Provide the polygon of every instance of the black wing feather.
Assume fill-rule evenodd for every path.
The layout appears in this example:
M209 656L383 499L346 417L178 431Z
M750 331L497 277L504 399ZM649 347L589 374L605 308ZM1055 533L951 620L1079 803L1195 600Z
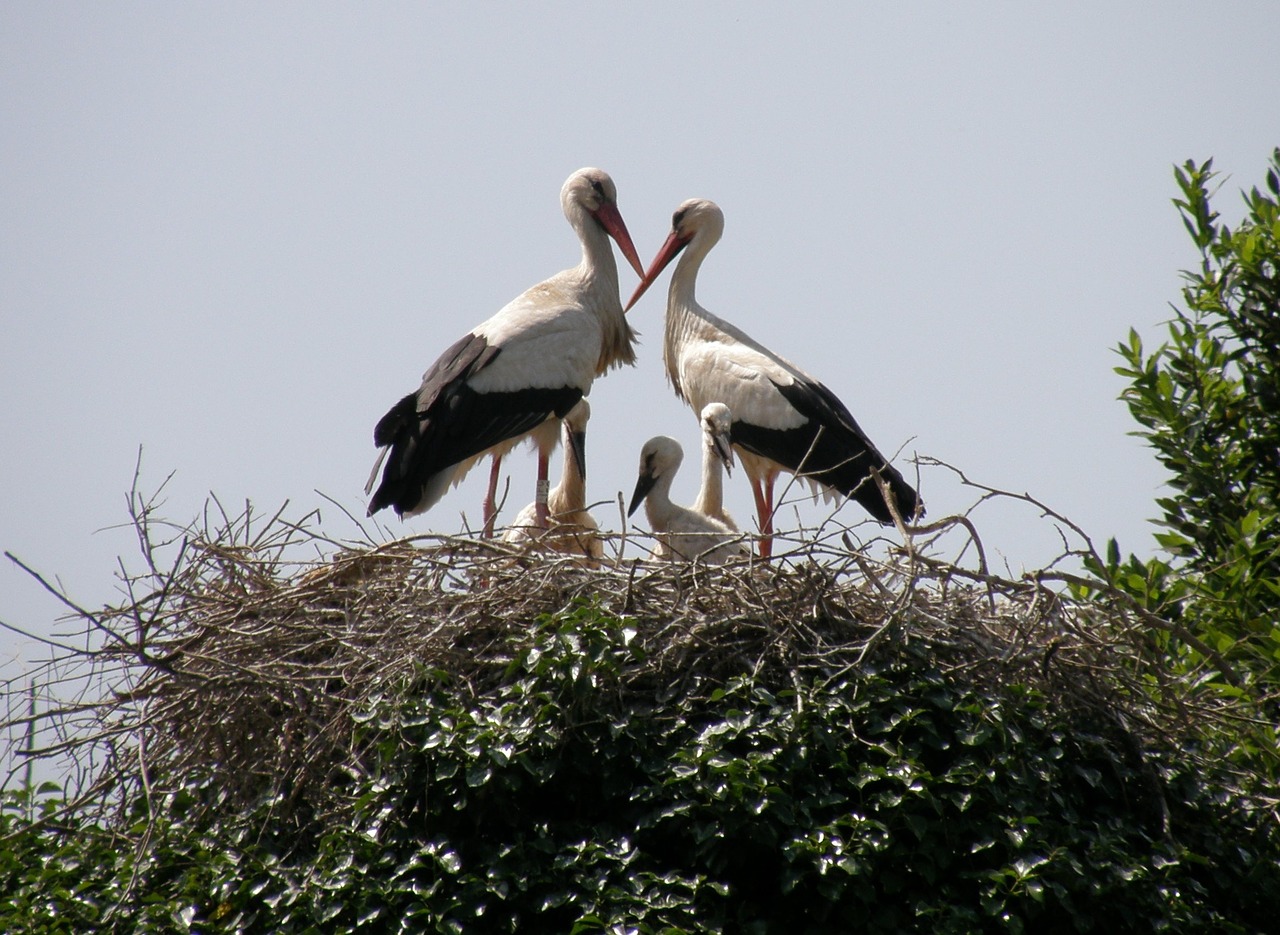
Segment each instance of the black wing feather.
M892 523L892 517L878 487L870 475L876 471L888 483L900 514L906 521L923 512L916 492L874 446L838 397L819 381L797 380L788 386L774 384L787 401L807 420L803 426L788 430L775 430L735 420L732 427L733 442L748 451L776 462L791 471L820 482L856 500L880 523Z
M378 422L374 432L375 446L391 446L380 485L370 500L369 514L392 505L399 514L416 510L429 480L440 472L506 440L529 431L551 416L562 417L583 397L579 388L531 389L507 393L477 393L466 381L498 358L501 348L488 345L484 338L471 334L452 345L426 373L420 390L404 397Z

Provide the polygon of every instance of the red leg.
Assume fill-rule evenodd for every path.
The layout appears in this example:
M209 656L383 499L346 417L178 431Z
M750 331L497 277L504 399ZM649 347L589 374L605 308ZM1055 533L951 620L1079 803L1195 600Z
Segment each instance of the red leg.
M772 511L771 501L772 497L772 479L766 474L766 481L769 491L767 496L762 488L760 478L751 477L751 485L757 511L759 528L761 534L758 543L758 550L761 558L767 559L771 556Z
M500 472L501 456L495 454L492 458L492 463L487 494L483 506L483 515L484 523L482 533L482 538L493 539L497 509L496 504L496 491L498 484Z
M535 501L536 509L536 520L539 527L544 529L548 527L548 493L549 487L548 472L549 456L539 452L536 497Z
M777 475L776 471L770 471L765 474L764 485L765 518L762 527L761 557L766 560L771 558L772 548L774 501L774 485Z

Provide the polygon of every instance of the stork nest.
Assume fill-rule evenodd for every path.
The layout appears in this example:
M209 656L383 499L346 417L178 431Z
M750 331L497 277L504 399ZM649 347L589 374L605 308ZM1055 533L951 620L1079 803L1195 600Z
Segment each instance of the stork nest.
M1153 634L1176 626L1139 609L1123 595L1053 568L1014 579L988 570L971 522L956 516L925 527L900 526L896 544L856 541L854 530L831 524L775 540L775 559L714 567L657 562L644 558L646 540L606 538L610 560L591 568L568 556L471 538L420 536L379 544L339 543L322 535L315 514L300 521L211 507L198 523L176 528L155 519L155 505L134 495L132 512L146 567L123 577L126 599L97 612L68 603L88 635L81 647L56 642L54 656L32 683L31 694L10 690L7 723L10 750L70 763L78 807L145 784L163 786L212 771L228 794L241 799L281 789L322 808L334 776L364 770L358 723L376 701L413 691L425 671L443 674L456 689L480 695L500 680L541 617L588 604L633 629L645 652L621 674L620 690L640 702L677 691L708 694L726 679L745 672L789 686L795 677L847 677L906 659L995 693L1014 687L1038 689L1056 706L1084 708L1145 744L1179 743L1200 722L1234 716L1219 692L1199 694L1167 683L1164 654L1153 647ZM939 535L960 531L969 563L933 555Z

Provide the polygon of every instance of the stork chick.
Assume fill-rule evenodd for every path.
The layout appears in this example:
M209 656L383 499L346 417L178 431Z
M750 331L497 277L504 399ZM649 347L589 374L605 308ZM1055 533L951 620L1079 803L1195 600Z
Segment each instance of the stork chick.
M733 461L731 428L732 414L728 407L721 403L709 403L703 408L700 419L702 430L702 484L692 507L694 511L720 521L734 531L738 530L737 524L726 510L723 503L723 475L732 473Z
M662 547L660 553L673 560L698 561L709 563L723 563L744 555L743 545L735 540L735 531L723 522L672 502L670 496L672 483L683 459L683 451L678 442L668 436L659 436L649 440L642 448L639 475L627 515L633 515L641 503L645 504L646 516Z
M535 503L530 503L522 509L504 535L504 541L515 543L537 542L564 554L583 556L595 564L604 558L604 549L598 534L598 525L586 508L586 473L585 450L586 426L590 416L588 400L582 399L565 416L562 423L564 458L560 482L550 492L547 499L548 519L545 529L538 526Z

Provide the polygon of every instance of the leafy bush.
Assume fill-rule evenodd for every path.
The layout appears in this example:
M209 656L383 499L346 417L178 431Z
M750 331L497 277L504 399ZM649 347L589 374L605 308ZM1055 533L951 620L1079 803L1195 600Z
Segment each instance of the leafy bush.
M1020 688L983 693L906 642L868 669L829 673L806 667L794 679L745 667L714 680L706 673L654 693L642 707L622 679L651 649L630 623L582 605L510 638L507 670L481 691L425 670L411 692L372 704L359 727L377 766L350 784L348 820L311 822L285 806L287 789L245 808L219 803L220 789L207 779L134 807L136 827L112 831L73 819L34 826L7 815L0 869L0 928L13 932L146 931L662 932L970 932L1263 931L1280 899L1276 828L1176 749L1141 748L1123 725Z
M1160 613L1181 614L1197 635L1273 692L1280 686L1280 435L1280 171L1279 148L1266 174L1266 191L1254 188L1243 196L1247 215L1233 231L1211 207L1212 159L1200 166L1190 161L1174 172L1182 195L1175 203L1201 256L1200 268L1185 273L1184 304L1169 324L1169 340L1148 355L1135 331L1118 349L1126 364L1116 370L1130 382L1121 395L1167 471L1171 494L1157 501L1163 513L1157 539L1166 557L1143 562L1132 557L1123 565L1114 546L1107 566L1094 568ZM1204 661L1186 646L1172 645L1169 650L1186 655L1193 665Z

